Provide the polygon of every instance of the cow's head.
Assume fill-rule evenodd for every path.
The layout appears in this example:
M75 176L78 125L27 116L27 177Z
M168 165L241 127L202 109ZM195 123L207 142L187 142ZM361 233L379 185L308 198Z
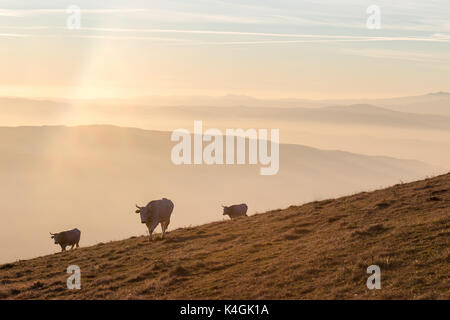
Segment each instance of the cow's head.
M229 213L229 207L222 205L223 209L223 215L228 215Z
M51 238L54 239L54 243L57 244L59 243L59 234L54 234L50 232Z
M140 213L141 221L141 223L147 223L150 217L150 209L147 207L141 207L136 204L137 210L134 212L139 213Z

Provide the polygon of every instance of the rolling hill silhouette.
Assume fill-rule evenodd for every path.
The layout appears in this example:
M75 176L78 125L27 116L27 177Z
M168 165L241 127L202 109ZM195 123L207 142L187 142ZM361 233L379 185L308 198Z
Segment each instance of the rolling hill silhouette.
M397 158L415 159L448 169L450 154L450 100L444 92L425 96L375 100L347 101L333 100L311 103L296 99L265 100L234 96L201 99L183 98L171 100L170 97L163 98L135 100L61 100L51 101L43 100L0 98L0 126L41 125L66 125L70 126L98 124L110 124L125 127L135 127L152 130L171 131L180 128L191 128L194 120L202 120L209 128L280 128L280 143L304 145L324 149L338 149L360 154L375 155L385 155ZM410 108L411 103L416 105Z

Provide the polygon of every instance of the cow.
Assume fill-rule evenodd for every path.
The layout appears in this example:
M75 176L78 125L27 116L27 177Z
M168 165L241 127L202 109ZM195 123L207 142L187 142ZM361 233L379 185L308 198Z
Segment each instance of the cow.
M223 210L223 215L228 215L231 219L235 219L239 217L246 216L248 215L246 214L249 207L245 204L238 204L240 205L224 206L222 204Z
M62 251L66 251L66 246L71 246L71 250L74 249L74 246L79 247L79 243L81 234L81 231L75 228L71 230L58 233L54 233L56 234L50 232L51 238L54 239L54 243L60 245L62 250Z
M159 200L154 200L148 203L146 207L141 207L136 204L137 209L135 212L140 214L141 219L141 223L146 224L148 228L149 232L149 241L152 241L152 234L155 228L161 223L162 234L162 238L165 239L165 233L170 222L170 218L174 208L173 202L168 199L164 198Z

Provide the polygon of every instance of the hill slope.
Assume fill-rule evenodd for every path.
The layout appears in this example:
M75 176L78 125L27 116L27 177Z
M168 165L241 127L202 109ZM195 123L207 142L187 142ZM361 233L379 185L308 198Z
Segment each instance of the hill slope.
M387 189L328 200L272 211L233 221L220 221L192 228L177 229L169 233L167 239L149 243L145 237L134 237L126 240L107 243L0 266L0 297L33 299L46 298L80 299L141 298L149 299L238 298L244 299L277 298L297 299L322 298L364 299L369 298L434 298L449 299L450 257L449 253L450 217L450 174L407 184L399 184ZM82 288L79 292L66 290L66 267L73 264L80 266L82 273ZM368 291L365 284L367 279L366 268L373 263L381 267L381 290Z

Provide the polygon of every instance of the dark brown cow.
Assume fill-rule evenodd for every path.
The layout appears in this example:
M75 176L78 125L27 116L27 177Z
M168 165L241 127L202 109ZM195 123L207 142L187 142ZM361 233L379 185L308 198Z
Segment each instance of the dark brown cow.
M62 250L62 251L66 251L66 246L71 246L72 250L76 244L77 249L78 248L81 234L81 231L75 228L71 230L58 233L55 234L51 233L51 238L54 239L54 243L60 245Z
M223 215L228 215L231 219L235 219L239 217L246 216L248 215L246 214L249 207L245 204L241 204L237 205L227 206L222 206L223 208Z

